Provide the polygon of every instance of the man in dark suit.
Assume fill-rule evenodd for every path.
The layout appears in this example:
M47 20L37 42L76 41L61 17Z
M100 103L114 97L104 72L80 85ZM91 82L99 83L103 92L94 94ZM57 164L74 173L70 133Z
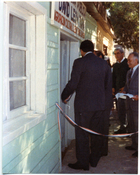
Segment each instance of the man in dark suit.
M126 102L126 108L128 120L129 126L129 132L137 132L138 130L138 97L138 92L139 68L139 57L138 53L134 52L133 52L129 54L128 60L128 64L130 68L130 69L127 74L126 80L126 84L124 88L124 93L128 93L134 95L132 98L127 97ZM138 134L135 134L131 136L132 140L132 144L133 145L124 147L128 150L136 150L136 152L132 154L132 156L137 157L138 155Z
M122 92L125 85L126 80L126 76L127 72L129 69L127 62L127 60L124 56L124 52L122 48L120 47L119 47L115 49L114 52L117 61L113 66L113 70L112 77L113 75L112 82L113 82L112 93L114 95L118 93L118 92ZM120 128L119 130L114 132L115 134L119 134L126 133L126 126L125 128L126 122L126 116L125 103L125 99L120 98L116 101L117 105L118 116L120 123Z
M110 110L112 106L112 90L111 71L106 61L98 57L93 54L94 46L90 40L86 40L81 43L80 48L82 58L79 58L74 61L73 67L71 75L71 78L64 89L61 95L61 98L64 103L66 103L66 99L72 94L76 92L75 100L74 104L75 118L76 123L81 126L88 128L99 133L103 133L104 119L104 110ZM76 126L75 130L76 138L76 154L77 162L73 164L68 164L68 166L74 169L80 169L89 170L89 161L92 167L96 167L102 153L103 137L104 136L100 136L92 134L91 137L91 144L89 144L89 134Z

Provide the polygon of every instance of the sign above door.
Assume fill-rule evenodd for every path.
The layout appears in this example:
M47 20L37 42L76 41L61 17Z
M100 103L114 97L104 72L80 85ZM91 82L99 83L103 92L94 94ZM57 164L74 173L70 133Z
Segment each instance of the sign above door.
M81 39L85 37L85 26L86 6L81 2L63 2L65 1L58 2L52 1L51 16L51 24L52 24L73 35Z

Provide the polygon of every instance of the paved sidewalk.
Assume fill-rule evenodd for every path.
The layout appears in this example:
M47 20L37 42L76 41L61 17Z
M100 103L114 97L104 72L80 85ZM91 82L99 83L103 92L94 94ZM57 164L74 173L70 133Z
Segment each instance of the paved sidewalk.
M98 164L95 168L90 166L90 167L89 171L79 170L75 170L68 167L68 163L74 163L76 162L75 151L75 140L72 141L68 149L62 162L62 171L59 173L62 174L107 174L138 174L138 158L131 157L134 152L135 151L131 151L127 150L125 148L126 145L131 145L131 138L129 137L125 137L121 138L117 137L118 138L113 137L109 137L109 141L108 146L109 144L109 149L108 156L101 157ZM118 121L116 109L113 112L112 110L112 114L110 117L110 123L109 134L113 134L113 131L118 129L117 127L119 123Z

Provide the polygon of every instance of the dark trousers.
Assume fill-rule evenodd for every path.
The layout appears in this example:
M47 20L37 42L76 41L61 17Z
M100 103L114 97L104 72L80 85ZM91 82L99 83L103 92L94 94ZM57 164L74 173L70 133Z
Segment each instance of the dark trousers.
M103 119L103 134L108 135L109 133L109 124L110 110L105 110L103 113L104 118ZM103 140L102 155L107 155L108 153L108 138L109 137L105 136L104 135Z
M121 124L120 129L123 129L125 124L126 124L126 110L125 103L125 99L123 99L119 98L117 102L117 103L118 117L120 122L120 126Z
M77 159L82 165L87 166L89 165L89 161L94 163L97 164L101 156L102 152L103 140L103 136L96 135L91 133L89 138L89 133L77 127L75 128L76 140L76 157ZM103 121L104 116L103 111L93 111L91 112L76 112L75 115L75 120L78 125L85 127L97 132L102 133L103 133L104 119ZM90 143L89 144L89 139L92 142Z
M128 129L130 133L137 132L138 130L138 110L136 110L132 109L132 108L129 104L132 100L133 99L127 98L126 105L127 105L127 109L126 112L127 110L128 125ZM136 149L138 149L138 134L133 134L131 137L132 141L132 145L131 146Z

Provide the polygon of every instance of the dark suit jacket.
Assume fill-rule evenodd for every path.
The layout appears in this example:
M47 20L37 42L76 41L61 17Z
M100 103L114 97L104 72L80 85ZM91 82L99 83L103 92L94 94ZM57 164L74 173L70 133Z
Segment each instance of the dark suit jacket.
M112 84L111 71L109 66L108 66L107 62L91 53L90 53L85 56L81 58L76 59L74 62L72 71L71 76L71 78L64 89L61 95L61 97L62 101L63 101L76 91L76 93L74 105L75 107L75 111L79 112L90 111L95 111L99 110L110 109L112 106Z
M129 69L127 62L127 59L124 59L124 61L120 63L115 63L113 66L113 71L112 76L113 76L112 80L113 84L112 87L115 88L115 93L118 93L120 88L124 87L126 82L126 76L127 72Z
M129 83L129 78L128 78L130 73L130 69L127 73L126 80L126 84L124 88L124 91L127 93L129 93L133 95L138 95L138 87L139 73L139 66L135 71L131 79L130 84ZM138 101L134 101L131 99L129 99L129 102L127 99L126 103L126 107L127 109L130 108L136 111L138 111Z

